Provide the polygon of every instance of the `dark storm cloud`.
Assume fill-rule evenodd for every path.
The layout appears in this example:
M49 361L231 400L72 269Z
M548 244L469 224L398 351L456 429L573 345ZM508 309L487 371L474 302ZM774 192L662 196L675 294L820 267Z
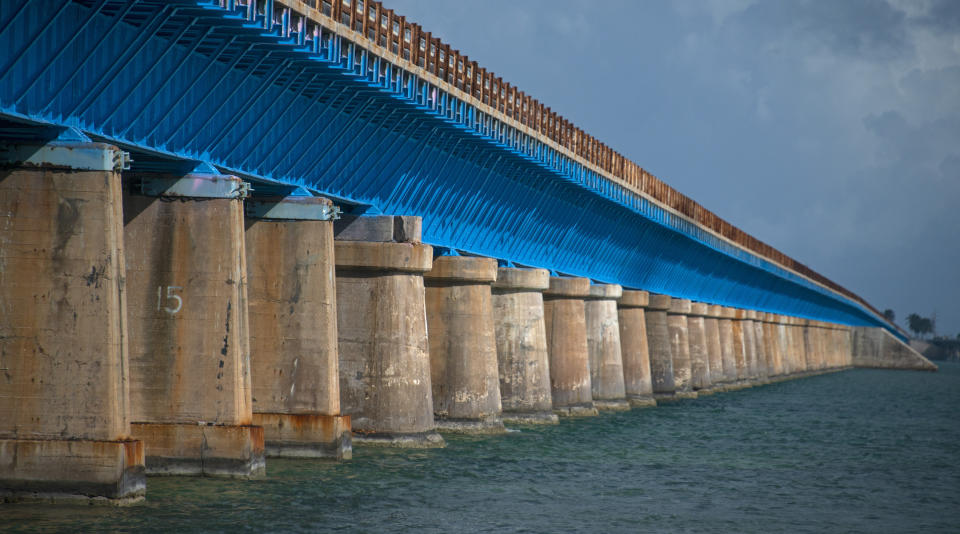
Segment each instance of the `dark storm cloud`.
M787 31L798 44L814 44L828 49L838 54L881 60L894 58L912 52L912 46L907 35L905 14L886 3L874 0L848 0L833 2L807 0L784 2L760 2L751 6L736 18L740 30L746 29L745 35L756 32L766 41L775 40Z

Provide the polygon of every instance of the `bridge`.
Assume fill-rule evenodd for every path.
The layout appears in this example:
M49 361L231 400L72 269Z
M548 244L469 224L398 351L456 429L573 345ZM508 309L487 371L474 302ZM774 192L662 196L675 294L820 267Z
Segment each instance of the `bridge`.
M63 495L123 500L143 497L144 473L252 476L264 471L264 456L350 456L351 440L409 446L442 446L437 431L502 432L504 421L553 422L560 416L588 415L857 366L934 368L904 345L905 334L857 295L728 223L403 16L372 0L16 0L0 5L0 141L0 310L0 491L15 498Z

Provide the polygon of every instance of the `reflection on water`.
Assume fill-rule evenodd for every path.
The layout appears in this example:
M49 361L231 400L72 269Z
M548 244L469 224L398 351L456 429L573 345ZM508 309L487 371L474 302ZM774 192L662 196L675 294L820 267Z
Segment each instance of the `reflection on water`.
M520 431L493 437L449 436L446 450L355 449L351 462L275 460L268 463L268 478L255 481L179 478L150 478L147 503L129 508L22 505L0 506L0 529L60 531L386 531L435 532L515 531L670 532L956 532L960 525L960 427L955 411L960 405L960 365L946 363L939 373L856 370L596 418L565 420L556 427L522 427Z

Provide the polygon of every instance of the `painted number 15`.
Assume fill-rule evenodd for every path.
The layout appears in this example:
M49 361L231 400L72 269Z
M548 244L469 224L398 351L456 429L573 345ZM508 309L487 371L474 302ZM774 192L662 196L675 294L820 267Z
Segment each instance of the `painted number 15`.
M166 286L164 298L164 286L159 286L157 290L157 312L162 310L172 315L178 313L181 309L183 305L183 298L175 293L183 288L180 286ZM175 307L170 307L169 304L173 304L175 300ZM165 301L168 305L164 306Z

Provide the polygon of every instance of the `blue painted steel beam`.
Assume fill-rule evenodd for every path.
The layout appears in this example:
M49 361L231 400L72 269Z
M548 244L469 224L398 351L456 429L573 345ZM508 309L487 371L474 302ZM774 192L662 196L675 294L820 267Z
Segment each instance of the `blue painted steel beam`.
M13 51L0 60L0 115L35 124L69 126L144 154L148 164L178 161L205 161L259 183L253 186L270 191L310 190L381 212L423 216L423 240L434 245L702 301L856 325L888 326L859 304L736 246L673 214L423 80L325 30L295 32L286 10L275 25L270 7L258 15L243 6L229 9L208 1L33 0L0 2L0 49ZM1 135L14 136L17 128L7 121Z

